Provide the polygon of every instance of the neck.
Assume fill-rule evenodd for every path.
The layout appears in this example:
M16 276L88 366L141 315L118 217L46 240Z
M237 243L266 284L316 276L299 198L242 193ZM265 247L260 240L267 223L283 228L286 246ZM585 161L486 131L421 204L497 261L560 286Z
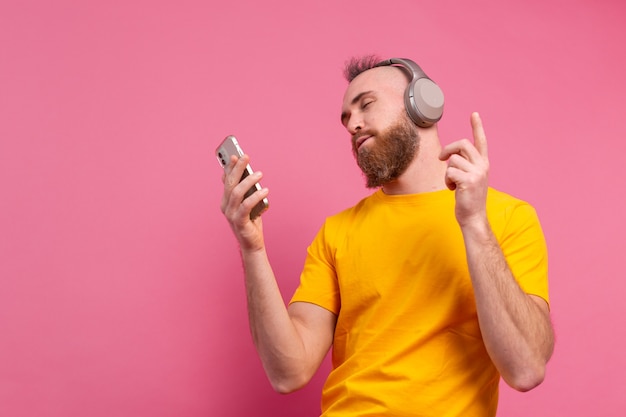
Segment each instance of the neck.
M398 178L383 185L382 189L384 193L390 195L413 194L431 192L446 189L445 178L445 174L447 166L447 162L439 160L439 155L441 151L441 147L436 128L431 128L427 129L420 129L420 144L417 152L413 160L404 173L399 176Z

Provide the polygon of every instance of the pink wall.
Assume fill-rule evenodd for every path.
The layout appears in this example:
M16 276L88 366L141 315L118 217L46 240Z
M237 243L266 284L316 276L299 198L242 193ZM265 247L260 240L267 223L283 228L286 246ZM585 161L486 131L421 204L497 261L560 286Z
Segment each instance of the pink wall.
M510 6L496 0L472 2L358 1L293 2L119 1L6 1L0 4L0 415L13 417L186 416L317 416L321 376L296 395L281 396L271 391L250 342L239 258L235 243L220 212L221 173L212 151L225 134L237 134L265 176L272 206L264 219L270 256L287 299L296 286L306 246L325 217L353 203L367 193L350 154L348 138L339 123L339 106L345 85L339 70L350 55L374 52L384 57L403 56L415 59L444 89L448 105L439 129L446 143L470 135L469 113L480 110L490 142L493 185L534 203L541 217L549 244L553 316L558 344L544 384L526 395L503 389L500 411L501 416L622 416L626 407L626 312L624 275L626 112L625 4L619 0L520 1Z

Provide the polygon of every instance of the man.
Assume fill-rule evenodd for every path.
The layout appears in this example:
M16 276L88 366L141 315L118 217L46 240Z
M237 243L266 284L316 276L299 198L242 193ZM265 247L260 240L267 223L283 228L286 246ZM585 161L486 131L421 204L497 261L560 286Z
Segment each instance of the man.
M488 187L487 142L479 114L471 114L474 143L464 139L442 148L435 123L413 119L404 96L415 64L408 60L390 60L377 67L375 59L368 57L350 62L346 71L349 84L343 99L341 119L352 140L354 155L370 187L379 189L353 207L327 219L309 249L301 281L288 307L284 304L266 254L260 219L249 221L250 209L269 193L265 188L242 201L244 192L263 177L260 171L237 184L249 157L234 158L225 170L222 209L239 243L244 266L250 324L255 345L273 387L282 394L299 389L309 381L332 345L333 367L322 393L322 416L495 416L500 375L514 389L526 392L541 383L553 348L553 332L548 308L546 247L536 213L528 204Z

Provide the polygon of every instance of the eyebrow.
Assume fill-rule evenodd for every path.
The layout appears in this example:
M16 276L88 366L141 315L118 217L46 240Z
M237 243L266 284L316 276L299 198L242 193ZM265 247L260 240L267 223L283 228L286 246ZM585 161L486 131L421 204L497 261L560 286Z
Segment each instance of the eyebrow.
M365 91L360 93L357 95L352 99L350 104L353 105L359 101L362 97L371 93L374 91L370 90L369 91ZM344 121L348 114L349 113L345 111L341 113L341 122L345 127L345 125Z

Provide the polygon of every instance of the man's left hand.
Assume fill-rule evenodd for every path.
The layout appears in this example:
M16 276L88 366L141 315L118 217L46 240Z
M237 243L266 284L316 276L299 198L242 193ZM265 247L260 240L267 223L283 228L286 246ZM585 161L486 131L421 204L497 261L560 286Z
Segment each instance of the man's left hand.
M455 191L456 203L455 212L457 220L462 227L476 221L486 222L486 199L488 187L488 176L489 166L487 146L487 141L479 114L475 112L471 115L474 143L465 138L443 147L439 160L448 161L448 165L445 176L445 181L448 188Z

